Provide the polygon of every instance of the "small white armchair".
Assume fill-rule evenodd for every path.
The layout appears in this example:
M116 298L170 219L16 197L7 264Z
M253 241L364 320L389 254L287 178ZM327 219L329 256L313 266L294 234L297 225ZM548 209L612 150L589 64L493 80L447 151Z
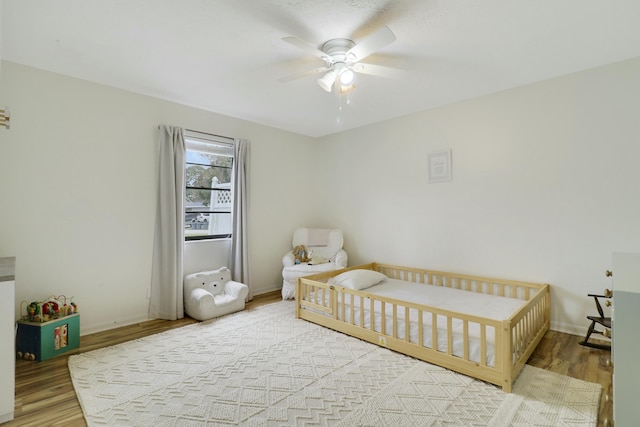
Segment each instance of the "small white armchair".
M248 294L248 289L247 285L237 282L231 280L231 275L230 271L226 266L216 270L194 273L185 276L183 284L184 292L184 302L185 312L191 317L197 320L206 320L234 312L243 310L245 306L245 300Z
M303 244L311 254L312 261L320 260L325 262L315 264L303 263L296 264L295 256L291 250L284 255L282 260L283 266L283 282L282 295L283 299L290 299L295 298L296 283L298 278L322 272L335 270L347 267L348 259L348 255L343 249L343 234L341 230L335 229L299 228L294 231L292 242L292 248Z

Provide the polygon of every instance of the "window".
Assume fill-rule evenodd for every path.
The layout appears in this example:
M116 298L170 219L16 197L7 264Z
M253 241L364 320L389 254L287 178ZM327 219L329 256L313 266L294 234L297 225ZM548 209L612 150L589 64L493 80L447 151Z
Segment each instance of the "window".
M194 240L226 238L231 237L231 211L232 205L231 180L233 161L233 139L189 131L185 131L186 158L185 165L186 182L185 199L185 240Z

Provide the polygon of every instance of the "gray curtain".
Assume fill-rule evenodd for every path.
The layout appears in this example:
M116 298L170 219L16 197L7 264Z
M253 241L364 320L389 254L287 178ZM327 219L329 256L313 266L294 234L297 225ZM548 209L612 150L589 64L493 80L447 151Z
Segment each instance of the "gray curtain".
M232 173L232 193L233 197L232 220L232 241L229 265L232 273L233 280L246 284L249 288L249 292L247 297L247 301L252 299L253 294L249 276L248 253L247 213L248 191L249 151L249 141L242 139L236 139L234 145L234 165Z
M158 195L153 253L149 313L149 317L171 320L184 318L183 278L184 217L185 177L185 145L183 133L183 128L164 126L160 127L159 144L159 162Z

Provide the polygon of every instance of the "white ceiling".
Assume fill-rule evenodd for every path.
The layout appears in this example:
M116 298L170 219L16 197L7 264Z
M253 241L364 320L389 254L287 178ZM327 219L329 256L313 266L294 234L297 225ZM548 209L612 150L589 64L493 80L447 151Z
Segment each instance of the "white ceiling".
M215 0L4 0L2 14L2 55L3 59L145 94L311 136L321 136L501 90L640 56L640 0L627 0ZM296 36L319 48L327 39L345 37L358 42L385 24L396 34L398 40L370 57L365 62L407 69L406 78L399 80L359 75L356 90L346 99L323 91L316 83L317 75L286 83L278 83L278 78L324 65L321 60L281 40L285 36Z

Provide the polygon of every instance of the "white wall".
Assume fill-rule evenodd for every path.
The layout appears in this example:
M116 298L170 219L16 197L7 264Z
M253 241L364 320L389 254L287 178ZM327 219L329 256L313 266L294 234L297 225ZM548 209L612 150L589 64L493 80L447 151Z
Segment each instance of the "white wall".
M157 126L164 123L217 134L246 138L251 141L249 236L251 283L256 294L281 287L281 257L290 247L291 234L295 224L312 215L313 207L296 200L295 195L305 194L307 183L296 178L315 168L309 155L312 145L309 138L192 108L4 61L0 90L3 102L11 107L12 125L10 131L0 130L0 256L16 256L16 318L20 301L42 300L52 294L74 296L82 314L82 334L147 319L147 315L156 195ZM227 264L227 256L220 244L209 244L213 269ZM197 255L185 261L189 269L207 261ZM215 259L224 252L223 260Z
M83 333L143 320L147 312L155 197L156 125L164 123L252 140L249 230L252 283L257 294L281 286L281 257L290 247L291 231L299 225L343 227L351 264L372 260L552 283L553 328L583 334L587 316L595 311L587 292L598 292L611 284L604 276L612 251L640 251L640 203L636 188L640 179L637 113L640 109L640 60L634 60L492 95L315 140L236 119L7 62L2 63L1 98L12 110L12 128L0 133L0 256L17 256L16 293L18 304L56 294L72 295L81 308ZM427 184L427 153L443 148L453 149L453 182ZM226 264L226 241L204 244L207 256L193 244L186 247L185 270L199 269L211 258L213 268Z
M593 302L585 294L601 292L612 283L604 276L614 250L634 252L640 251L640 166L640 128L637 121L640 108L640 60L633 60L424 112L324 138L321 151L333 170L325 185L335 190L323 194L326 216L346 231L345 244L351 263L377 261L548 283L552 285L552 328L582 334L588 325L584 316L595 313ZM445 148L452 148L453 182L428 184L427 154Z
M0 77L1 79L2 54L2 22L3 6L4 8L3 2L4 1L0 0Z

